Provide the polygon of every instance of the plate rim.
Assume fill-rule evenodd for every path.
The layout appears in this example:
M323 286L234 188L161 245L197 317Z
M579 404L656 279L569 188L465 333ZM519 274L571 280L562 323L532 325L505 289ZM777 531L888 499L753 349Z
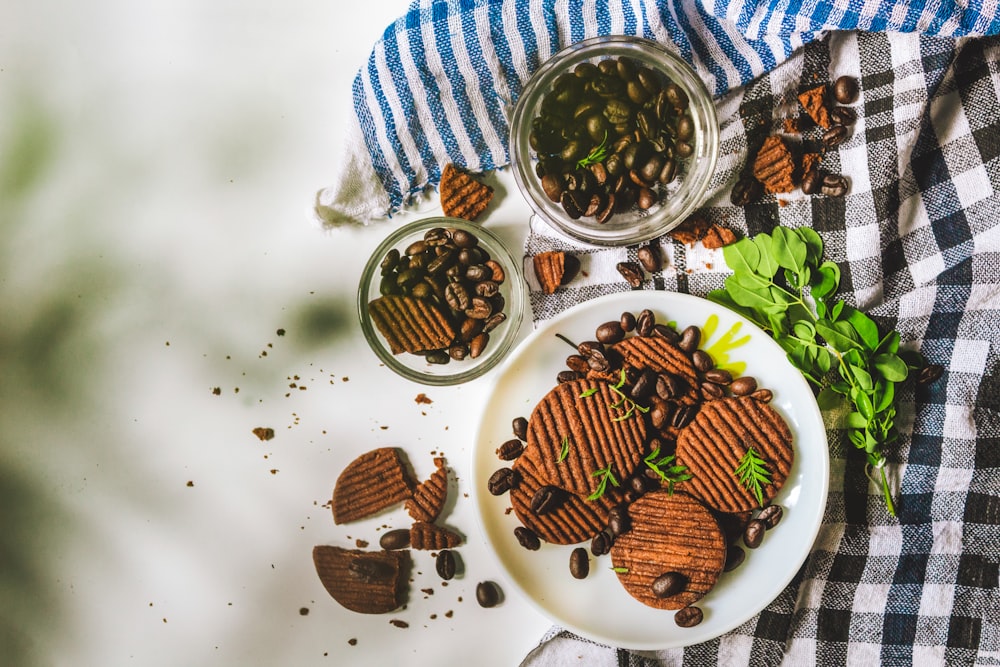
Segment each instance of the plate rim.
M784 357L785 353L771 336L747 318L731 309L702 297L666 290L635 290L602 295L576 304L541 322L520 342L495 370L485 394L484 407L479 418L470 453L470 475L475 515L481 538L504 579L533 608L552 623L590 640L615 647L636 650L657 650L686 647L714 639L734 630L758 614L775 600L795 577L811 553L821 531L829 494L830 458L828 440L822 413L805 378L786 360L788 367L793 372L790 382L802 385L808 397L805 401L810 408L807 418L818 423L822 442L814 445L822 469L809 471L808 480L820 482L816 501L816 515L808 535L804 536L801 557L785 572L771 597L764 596L718 630L700 634L693 632L690 640L641 642L625 644L553 615L552 611L537 601L506 566L493 543L486 525L485 480L477 477L477 462L483 448L487 414L485 407L504 379L530 348L561 323L576 316L582 311L611 307L614 303L642 299L647 303L646 307L667 311L686 301L723 312L760 337L764 345L771 346ZM796 429L795 424L789 423L790 428Z

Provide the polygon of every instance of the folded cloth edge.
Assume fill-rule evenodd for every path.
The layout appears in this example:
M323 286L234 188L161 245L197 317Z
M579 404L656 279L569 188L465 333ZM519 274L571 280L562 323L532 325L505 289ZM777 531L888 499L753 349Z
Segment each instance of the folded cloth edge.
M340 172L332 185L319 189L315 194L312 213L314 223L325 231L347 225L367 225L376 219L383 219L391 208L389 196L375 172L357 116L352 111L349 118L343 149L345 160L340 163Z

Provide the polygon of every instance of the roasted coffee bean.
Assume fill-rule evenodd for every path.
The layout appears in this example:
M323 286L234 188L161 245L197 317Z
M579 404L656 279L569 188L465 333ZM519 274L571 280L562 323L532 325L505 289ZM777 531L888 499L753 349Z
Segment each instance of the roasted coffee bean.
M756 549L761 545L766 527L764 522L758 519L753 519L748 523L743 535L743 540L746 547L752 549Z
M519 544L524 548L531 551L536 551L540 549L541 543L537 534L533 531L523 526L517 526L514 530L514 534Z
M658 598L667 598L682 592L687 584L687 578L684 574L675 571L671 571L662 574L655 579L651 585L653 594Z
M848 129L842 125L834 125L824 132L821 138L822 143L825 148L834 148L844 143L848 136Z
M582 373L586 373L590 368L585 357L578 354L570 355L566 358L566 366L571 370Z
M657 374L652 368L645 368L639 375L639 376L632 386L630 394L633 399L642 399L654 394L657 378Z
M763 522L767 530L774 528L781 520L783 516L783 508L779 505L769 505L762 509L756 518Z
M678 407L674 413L671 420L671 425L675 428L683 428L691 422L697 414L698 409L696 405L684 405Z
M564 273L561 282L562 285L566 285L572 281L580 270L581 264L579 258L574 254L566 252L564 260Z
M636 319L633 313L629 311L624 311L620 317L620 325L623 331L627 333L632 332L636 326Z
M662 260L659 246L651 244L647 244L640 247L637 252L637 258L643 269L649 273L654 273L662 269Z
M445 300L449 307L456 311L464 311L470 307L470 297L468 291L462 283L458 282L449 282L445 289Z
M557 383L561 384L575 381L576 380L585 377L585 374L570 370L566 370L558 373L556 379Z
M485 333L480 333L469 342L468 351L469 349L469 357L473 359L477 358L482 354L489 342L489 334Z
M523 441L527 441L528 429L528 420L523 417L517 417L512 420L512 432L515 437Z
M516 486L520 479L519 474L511 468L503 467L495 471L489 479L487 484L489 492L494 496L498 496L509 491Z
M713 368L706 371L704 375L706 381L719 385L730 385L733 380L731 372L727 370L718 368Z
M413 256L420 255L427 251L429 246L425 240L419 240L413 242L404 249L404 254L408 256Z
M800 188L804 194L811 195L819 192L822 184L822 172L814 166L805 172L800 183Z
M656 323L654 313L648 309L643 309L637 317L635 330L636 334L642 337L649 336L652 332L653 328Z
M666 401L658 395L650 401L650 406L648 414L650 422L654 429L659 430L663 429L671 424L671 420L675 415L675 405Z
M514 460L522 454L524 450L524 444L521 439L516 438L505 441L496 451L497 455L501 460L508 461Z
M366 583L373 583L385 580L392 576L392 569L389 564L381 561L362 557L355 557L348 563L348 571L352 577Z
M715 400L723 397L725 393L723 388L721 385L707 381L701 384L700 388L703 399L707 401L711 400Z
M497 261L490 259L483 264L490 269L491 273L490 279L499 285L505 281L506 275L504 268Z
M644 211L649 209L656 203L657 199L655 194L650 187L642 187L638 190L636 198L636 205L639 209Z
M918 385L927 385L935 382L943 375L944 367L939 364L930 364L921 368L918 372L915 380Z
M563 192L564 192L565 184L562 174L556 173L549 173L541 178L541 186L547 197L554 203L560 203Z
M820 190L823 195L830 197L842 197L846 195L848 190L848 184L847 180L843 175L837 174L826 174L823 178Z
M830 117L834 124L845 126L852 126L857 120L857 113L853 108L847 107L837 107L830 111Z
M634 475L628 479L628 488L639 497L650 489L648 479L643 475Z
M443 349L441 350L434 350L426 352L424 355L426 362L430 364L440 365L444 365L449 363L451 359L449 352Z
M379 542L381 548L387 550L395 550L408 547L410 543L410 533L409 529L404 528L402 529L396 529L388 531L381 536Z
M609 321L602 324L596 329L595 336L597 340L603 344L612 344L621 341L625 336L625 332L619 321Z
M632 288L640 288L643 282L643 276L641 267L637 264L633 262L619 262L616 266L617 271L622 275Z
M743 376L732 381L730 388L731 393L736 396L746 396L752 394L758 387L756 379L752 376Z
M400 257L399 249L393 248L387 252L380 265L381 273L384 276L393 271L399 263Z
M459 332L458 336L460 340L466 342L470 341L482 332L484 325L483 321L470 318L464 318L459 327Z
M584 547L577 547L571 552L569 565L570 571L572 576L577 579L585 579L589 574L590 565L588 553Z
M604 555L610 552L613 544L614 538L610 531L606 529L599 532L592 538L591 545L591 553L596 556Z
M451 345L448 349L448 354L450 358L456 361L461 361L468 357L470 352L470 348L466 343L456 342Z
M699 607L693 606L688 606L678 610L675 614L674 619L676 624L681 627L688 628L696 626L703 621L703 612Z
M740 565L745 559L745 551L737 545L730 545L727 550L723 571L727 572L731 571Z
M542 515L552 511L560 505L562 500L562 491L557 487L549 485L544 485L535 492L530 501L530 509L537 515Z
M440 578L444 580L450 580L456 575L456 562L454 554L451 550L445 549L439 552L435 560L435 569Z
M483 321L483 333L489 333L506 320L507 318L506 314L502 312L494 312L490 317ZM498 310L494 306L494 311Z
M730 197L730 200L733 205L742 207L759 200L763 193L763 185L756 178L749 174L745 174L740 177L733 186Z
M474 319L487 320L493 313L493 306L489 299L481 297L471 297L470 304L464 311L466 316Z
M833 96L836 101L841 104L852 104L858 99L859 89L858 83L856 79L850 76L845 75L838 78L833 85Z
M596 351L586 358L589 369L601 373L611 370L611 364L603 352L599 351Z
M668 373L663 373L658 376L656 386L656 394L661 398L667 400L677 398L683 393L684 387L682 381L675 375Z
M627 505L623 504L619 504L611 508L608 513L608 524L607 528L613 536L618 536L628 531L630 527L630 521L628 513Z
M484 608L490 608L496 606L500 601L500 593L499 589L495 583L491 581L484 581L477 584L476 591L476 598L479 605Z
M704 373L713 369L715 365L714 361L706 351L700 349L696 349L691 354L691 360L696 369Z
M773 393L770 389L762 388L754 391L750 394L750 397L761 402L766 403L771 401L773 397Z
M680 339L680 334L672 327L666 324L658 323L653 326L651 333L651 336L663 338L673 343L677 343Z
M678 343L678 347L686 353L691 354L697 349L700 343L701 331L697 326L691 325L682 330Z
M491 298L499 294L499 285L491 280L483 280L476 283L474 287L474 293L478 296L485 298Z

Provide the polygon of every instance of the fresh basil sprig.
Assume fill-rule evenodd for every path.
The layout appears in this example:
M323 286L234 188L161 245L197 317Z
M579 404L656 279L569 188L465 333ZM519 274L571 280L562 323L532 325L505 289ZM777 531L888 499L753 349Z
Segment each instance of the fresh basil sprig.
M895 517L895 508L884 469L886 459L882 448L898 437L895 426L897 385L907 379L910 370L923 366L921 355L900 349L900 335L895 330L883 335L875 322L867 315L833 296L841 283L839 265L823 258L823 241L811 227L792 229L778 226L771 234L761 233L725 247L722 253L733 274L726 279L724 289L710 292L707 298L740 312L770 334L785 351L790 361L819 391L818 401L822 409L834 409L847 400L850 408L846 421L849 442L866 453L870 478L873 470L879 470L883 496L889 513Z

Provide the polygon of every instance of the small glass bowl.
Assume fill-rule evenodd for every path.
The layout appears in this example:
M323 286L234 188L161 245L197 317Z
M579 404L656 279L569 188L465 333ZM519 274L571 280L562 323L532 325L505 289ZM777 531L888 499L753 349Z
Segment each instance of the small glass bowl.
M375 250L365 266L359 286L357 306L363 332L370 347L387 367L409 380L426 385L451 385L463 383L479 377L498 364L512 348L520 328L526 302L525 285L517 262L501 240L487 228L461 219L446 217L431 217L407 224L395 230ZM369 304L383 295L384 265L386 256L397 251L403 258L412 244L424 240L429 231L433 235L444 229L450 235L455 231L474 235L478 240L476 247L485 251L491 260L500 266L504 275L498 286L505 318L488 333L488 341L475 359L469 354L460 359L449 356L447 363L431 362L425 354L405 351L393 354L388 341L371 317ZM458 318L445 302L441 301L439 292L437 304L450 321L458 337L464 315ZM390 271L390 282L395 282L400 272ZM495 275L491 267L487 267L489 279ZM437 276L447 282L443 269ZM478 266L487 260L480 257ZM417 270L426 274L426 268ZM426 282L422 276L418 282ZM473 296L474 290L466 290ZM491 301L496 305L495 297Z
M515 180L522 194L538 216L553 228L582 243L599 246L618 246L635 244L662 235L679 224L704 201L710 181L714 174L719 152L719 123L711 95L697 74L687 63L658 43L641 38L626 36L606 36L584 40L563 49L548 60L532 75L517 101L511 121L510 142L511 159ZM687 113L693 126L693 138L686 143L693 149L688 157L677 160L677 175L668 185L654 185L655 199L650 207L642 210L637 206L616 213L602 224L592 216L571 217L560 203L555 202L547 195L536 170L540 154L531 146L531 135L535 119L542 114L546 97L555 90L561 77L573 74L582 63L598 64L608 59L625 59L636 65L660 73L683 90L689 100ZM605 144L610 145L620 138L613 129ZM574 117L567 125L577 123Z

